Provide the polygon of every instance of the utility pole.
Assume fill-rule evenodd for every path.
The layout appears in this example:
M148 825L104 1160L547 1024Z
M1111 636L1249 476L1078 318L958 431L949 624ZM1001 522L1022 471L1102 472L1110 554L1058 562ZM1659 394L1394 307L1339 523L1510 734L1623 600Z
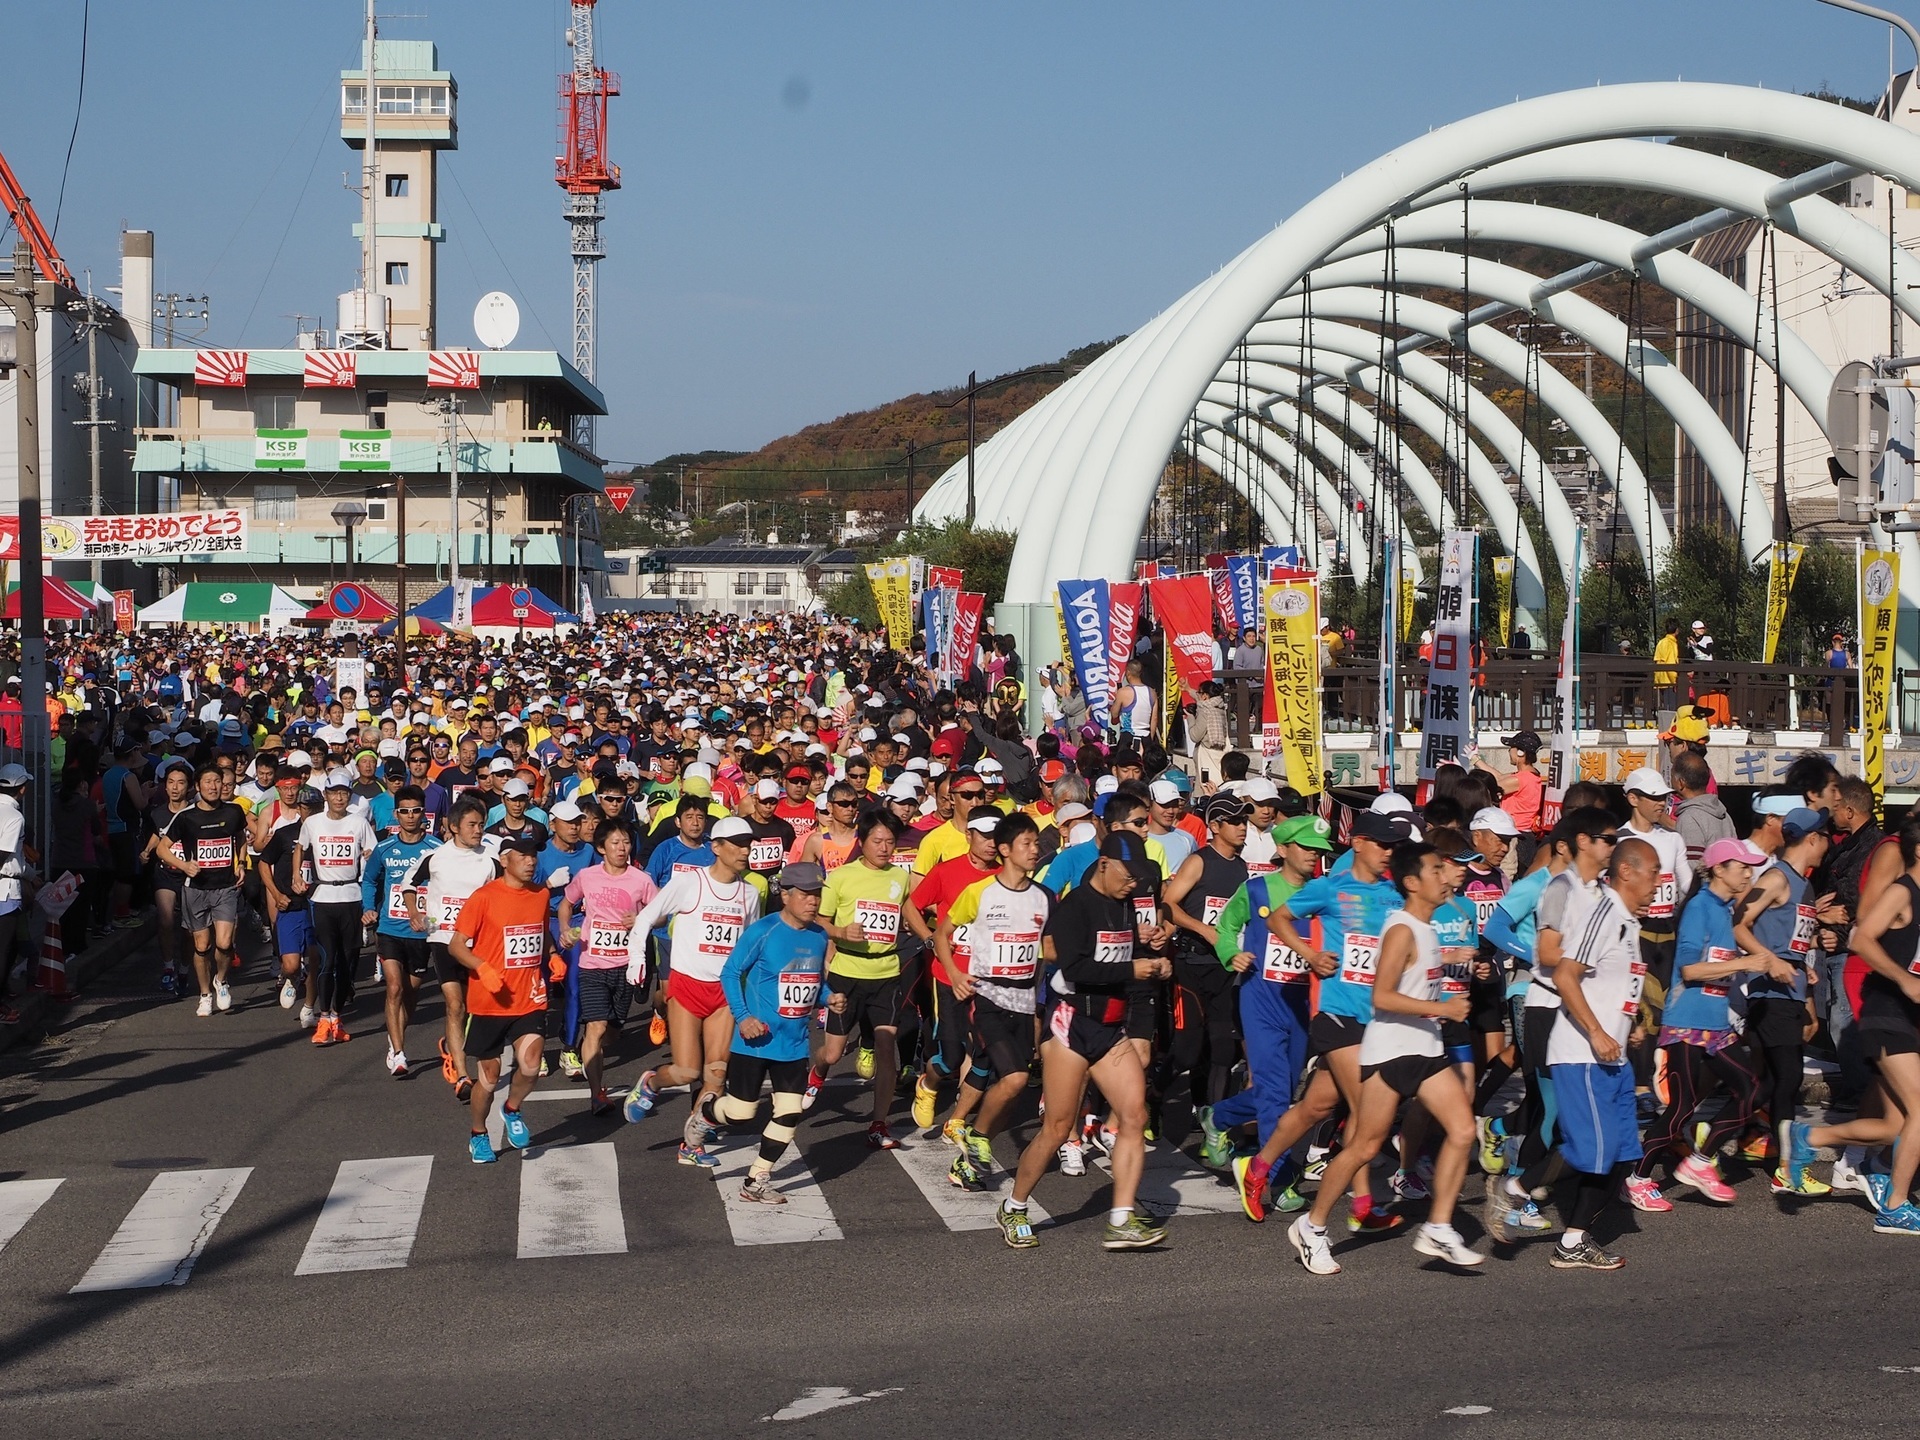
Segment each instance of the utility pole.
M154 298L154 318L164 321L164 349L174 349L176 321L183 319L200 321L204 327L209 318L209 297L205 294L200 295L169 293ZM178 424L178 391L176 386L173 390L173 414L169 417L155 416L156 425Z
M96 518L102 514L102 428L117 428L116 421L101 418L101 401L111 397L111 392L101 381L98 358L98 334L106 323L106 308L92 294L90 273L87 296L69 305L69 312L77 317L87 339L88 373L79 387L87 402L87 418L72 423L88 430L90 466L90 514ZM91 562L90 577L95 587L102 583L102 561L96 556Z
M36 324L37 272L34 254L24 235L16 241L9 295L15 319L18 500L20 560L20 638L24 757L30 780L28 811L35 842L45 854L50 844L49 729L43 580L38 369Z
M967 394L967 500L966 517L969 530L974 526L976 510L975 481L975 415L977 392L977 372L970 371Z
M457 594L460 578L459 536L460 530L458 468L458 396L445 395L436 402L444 422L449 461L451 533L452 537L449 573L450 583Z
M397 543L396 564L396 600L398 615L395 626L396 652L396 688L408 688L406 660L406 633L408 576L406 502L406 481L403 473L394 476L395 492Z

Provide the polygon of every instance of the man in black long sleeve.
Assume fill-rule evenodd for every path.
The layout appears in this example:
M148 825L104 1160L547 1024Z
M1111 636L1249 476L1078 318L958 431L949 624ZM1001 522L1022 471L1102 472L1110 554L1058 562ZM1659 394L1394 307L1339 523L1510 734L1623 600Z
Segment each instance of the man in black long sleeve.
M1102 1243L1106 1250L1148 1249L1165 1241L1165 1225L1135 1212L1134 1203L1145 1154L1146 1075L1136 1048L1125 1041L1129 983L1170 977L1172 963L1164 958L1135 958L1135 943L1148 944L1131 900L1135 884L1131 865L1145 861L1144 839L1138 835L1117 833L1108 835L1089 875L1052 909L1043 940L1042 959L1059 966L1047 984L1056 999L1047 1008L1042 1054L1046 1114L1040 1131L1023 1152L1009 1199L997 1214L1007 1245L1028 1249L1038 1243L1028 1219L1028 1198L1080 1115L1089 1073L1097 1082L1115 1114L1118 1136L1110 1158L1113 1180L1111 1208Z

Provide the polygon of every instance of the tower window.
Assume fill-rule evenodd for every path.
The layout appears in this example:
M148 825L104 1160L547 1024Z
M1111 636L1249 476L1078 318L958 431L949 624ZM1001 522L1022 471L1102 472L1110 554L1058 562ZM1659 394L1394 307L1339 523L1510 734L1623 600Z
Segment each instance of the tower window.
M394 173L385 176L385 193L388 198L404 198L408 196L409 190L409 177L405 174Z
M387 262L385 268L386 279L385 283L390 286L405 286L409 284L409 262Z

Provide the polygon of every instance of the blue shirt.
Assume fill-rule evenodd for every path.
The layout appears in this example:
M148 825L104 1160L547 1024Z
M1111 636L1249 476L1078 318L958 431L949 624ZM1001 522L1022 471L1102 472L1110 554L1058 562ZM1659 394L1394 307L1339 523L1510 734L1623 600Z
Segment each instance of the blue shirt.
M1672 982L1667 995L1663 1025L1677 1029L1724 1031L1730 1027L1727 993L1739 978L1727 975L1711 981L1688 981L1683 978L1683 967L1716 959L1731 959L1739 954L1734 934L1730 904L1704 885L1682 910L1676 934Z
M1403 900L1395 886L1385 878L1365 885L1351 873L1324 876L1311 880L1287 901L1283 910L1296 921L1319 917L1322 928L1322 948L1338 962L1334 973L1321 979L1319 1002L1321 1011L1369 1023L1373 1017L1373 980L1381 932L1387 915L1402 907ZM1368 937L1369 943L1360 943L1357 937ZM1356 943L1350 947L1348 937L1356 937Z
M645 869L657 888L663 888L673 875L676 866L684 864L704 868L710 867L714 861L714 854L710 844L704 842L698 846L689 846L677 833L660 842L653 851Z
M378 934L425 940L427 932L414 931L407 917L402 893L407 887L406 882L422 856L439 847L441 842L428 834L417 841L407 842L396 835L381 839L370 856L362 878L362 909L374 911L379 916L376 928Z
M593 846L579 845L569 852L550 839L549 842L536 858L535 883L550 887L549 918L556 917L568 880L601 861ZM567 871L567 879L555 882L553 877L561 870Z
M1064 895L1071 887L1081 882L1098 857L1100 844L1096 841L1084 841L1061 850L1039 878L1046 888L1057 897Z
M768 1026L768 1035L749 1040L736 1031L730 1047L736 1052L779 1062L808 1059L810 1031L826 961L828 936L817 923L798 929L778 914L759 918L742 933L722 971L721 984L736 1021L750 1015Z
M1531 983L1537 943L1536 908L1541 893L1553 875L1545 865L1516 881L1495 907L1484 931L1488 941L1518 962L1508 983L1508 999L1524 993Z

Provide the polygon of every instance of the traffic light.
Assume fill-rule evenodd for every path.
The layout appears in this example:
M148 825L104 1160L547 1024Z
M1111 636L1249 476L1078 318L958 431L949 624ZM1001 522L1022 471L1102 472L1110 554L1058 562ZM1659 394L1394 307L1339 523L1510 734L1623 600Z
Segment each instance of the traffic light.
M1838 519L1851 523L1871 523L1885 512L1903 509L1915 499L1915 399L1902 364L1883 360L1870 364L1858 361L1846 363L1836 375L1828 400L1828 429L1836 448L1827 465L1838 490Z

